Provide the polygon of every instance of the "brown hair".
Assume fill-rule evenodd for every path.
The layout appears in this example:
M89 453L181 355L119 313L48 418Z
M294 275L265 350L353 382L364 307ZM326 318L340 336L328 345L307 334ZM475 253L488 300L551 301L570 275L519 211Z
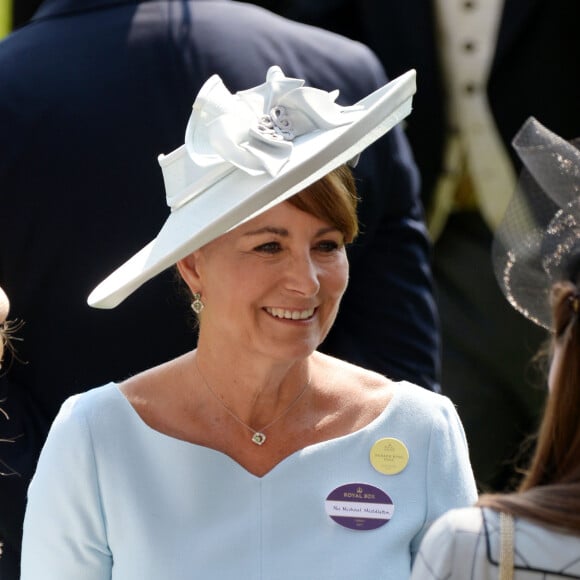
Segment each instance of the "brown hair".
M561 355L551 385L551 392L547 399L537 438L535 449L529 468L515 493L481 495L478 505L524 517L545 524L561 527L573 533L580 534L580 329L579 299L577 286L570 281L555 283L552 289L552 314L553 326L552 345L558 345Z
M358 201L355 182L351 171L348 166L342 165L294 196L288 200L290 204L297 208L333 225L344 234L346 243L352 242L358 233L358 223L356 211Z

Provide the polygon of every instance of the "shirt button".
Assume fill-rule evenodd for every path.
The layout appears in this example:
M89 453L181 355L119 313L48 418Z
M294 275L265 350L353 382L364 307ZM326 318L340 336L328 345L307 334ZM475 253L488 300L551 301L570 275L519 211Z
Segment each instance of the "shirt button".
M475 43L470 41L467 41L463 43L463 47L464 51L469 52L473 52L475 49Z
M468 10L473 9L475 6L475 1L473 0L465 0L463 3L463 7Z
M463 89L466 94L471 95L477 92L478 90L478 86L474 83L466 83Z

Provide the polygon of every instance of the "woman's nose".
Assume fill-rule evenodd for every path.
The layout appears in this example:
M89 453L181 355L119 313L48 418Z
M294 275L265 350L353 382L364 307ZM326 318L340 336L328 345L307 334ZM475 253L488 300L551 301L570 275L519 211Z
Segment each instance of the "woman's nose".
M319 269L317 265L313 260L309 252L308 254L297 256L293 256L287 266L287 288L291 291L307 296L312 296L317 294L320 288L319 273Z

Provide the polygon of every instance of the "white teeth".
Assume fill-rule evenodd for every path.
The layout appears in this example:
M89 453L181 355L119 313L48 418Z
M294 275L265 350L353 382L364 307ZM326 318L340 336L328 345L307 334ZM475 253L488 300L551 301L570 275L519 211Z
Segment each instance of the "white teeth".
M295 311L287 310L279 308L266 308L267 312L273 316L279 318L295 320L301 320L309 318L314 314L314 308L309 309L300 311L296 310Z

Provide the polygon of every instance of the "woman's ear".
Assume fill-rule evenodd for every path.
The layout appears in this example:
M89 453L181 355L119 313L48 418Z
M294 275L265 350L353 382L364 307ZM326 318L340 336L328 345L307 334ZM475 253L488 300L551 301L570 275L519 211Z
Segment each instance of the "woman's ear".
M199 272L199 256L198 252L194 252L176 263L177 268L182 278L189 288L192 293L199 292L201 288L201 278Z

